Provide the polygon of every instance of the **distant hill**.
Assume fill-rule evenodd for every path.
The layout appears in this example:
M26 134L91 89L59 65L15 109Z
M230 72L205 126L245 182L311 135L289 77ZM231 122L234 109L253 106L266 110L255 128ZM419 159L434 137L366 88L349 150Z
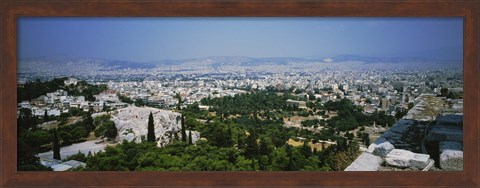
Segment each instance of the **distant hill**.
M430 58L418 56L419 57L373 57L356 55L352 55L348 54L349 55L338 55L333 57L333 62L337 62L356 61L361 61L367 63L397 63L418 62L429 62L446 63L454 61L460 61L460 60L437 58Z
M139 69L154 68L155 65L148 63L142 63L125 61L117 60L111 60L91 58L76 57L58 56L53 57L45 57L23 58L18 60L18 66L19 72L33 72L38 71L42 72L49 71L63 71L67 72L76 71L103 71L125 69Z
M343 66L351 62L371 64L380 64L387 63L397 64L402 66L402 63L428 63L432 64L445 63L451 63L452 61L448 61L423 58L383 58L353 55L337 55L337 56L312 59L289 57L280 57L254 58L243 56L216 56L200 58L195 58L179 60L163 60L151 62L136 62L120 60L112 60L84 57L65 57L67 56L47 57L23 58L18 60L18 71L19 75L30 78L38 76L47 77L74 76L79 76L83 78L119 77L130 75L138 75L138 78L142 78L147 74L152 75L175 74L202 73L226 73L241 72L246 73L258 71L262 72L269 71L308 71L315 67L317 69L335 66ZM462 61L453 61L457 63Z
M188 59L180 60L164 60L156 62L152 62L152 64L161 65L178 65L185 64L200 63L206 66L215 66L213 67L222 66L247 66L270 65L284 65L289 63L310 62L321 62L318 60L306 59L302 58L284 57L257 58L253 58L244 56L211 56L213 57L197 58Z

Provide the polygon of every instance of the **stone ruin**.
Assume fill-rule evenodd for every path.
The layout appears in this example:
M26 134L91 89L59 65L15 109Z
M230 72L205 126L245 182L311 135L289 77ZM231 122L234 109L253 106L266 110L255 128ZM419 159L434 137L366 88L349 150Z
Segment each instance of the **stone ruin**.
M414 170L463 171L463 114L459 113L441 114L449 107L445 103L444 99L431 94L422 94L416 100L416 105L409 111L405 117L397 122L373 143L349 166L344 171L363 171Z
M463 115L455 114L436 116L436 120L429 123L413 120L409 120L403 119L399 121L368 147L368 149L363 153L349 166L344 171L371 171L396 170L424 170L463 171Z

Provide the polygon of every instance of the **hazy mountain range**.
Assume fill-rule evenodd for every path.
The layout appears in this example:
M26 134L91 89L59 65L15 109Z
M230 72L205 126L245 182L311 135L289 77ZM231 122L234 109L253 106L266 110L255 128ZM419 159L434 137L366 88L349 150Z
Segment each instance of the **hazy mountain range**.
M312 59L289 57L278 57L258 58L254 58L243 56L216 56L201 58L195 58L179 60L164 60L148 62L137 62L121 60L113 60L85 57L70 57L64 56L46 57L20 58L18 64L20 71L24 68L31 67L52 66L77 66L77 63L86 63L86 62L105 68L105 70L129 69L138 69L153 68L158 66L190 64L194 63L199 65L208 66L247 66L270 65L280 65L304 63L338 63L349 61L361 61L367 63L397 63L417 61L434 61L439 63L452 61L418 57L420 58L411 58L389 57L384 58L354 55L337 55L339 56ZM325 59L331 59L331 62Z
M423 58L383 58L352 55L337 55L339 56L312 59L288 57L254 58L242 56L216 56L201 58L195 58L180 60L165 60L149 62L137 62L118 60L112 60L84 57L71 57L63 56L27 58L19 59L18 65L18 72L21 78L24 75L28 77L43 76L42 77L79 75L86 76L96 76L115 75L134 74L141 75L147 73L166 73L165 71L172 73L185 73L189 72L204 73L235 72L264 71L278 69L283 71L298 70L308 70L314 67L325 67L336 66L347 65L347 62L361 62L372 65L377 64L381 67L384 63L400 65L408 63L411 67L411 62L425 64L445 64L454 63L458 64L462 61L452 61L438 60Z

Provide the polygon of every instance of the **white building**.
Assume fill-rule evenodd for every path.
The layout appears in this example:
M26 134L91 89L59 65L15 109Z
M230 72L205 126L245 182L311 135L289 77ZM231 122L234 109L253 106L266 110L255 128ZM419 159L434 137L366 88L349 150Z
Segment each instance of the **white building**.
M77 84L78 80L74 78L69 78L69 79L64 81L64 84L67 85L67 86L72 84L75 85Z

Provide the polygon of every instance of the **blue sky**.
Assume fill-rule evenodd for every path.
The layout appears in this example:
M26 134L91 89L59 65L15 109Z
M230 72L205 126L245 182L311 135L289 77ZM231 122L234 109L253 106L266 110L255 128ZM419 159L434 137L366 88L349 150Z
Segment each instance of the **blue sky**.
M346 54L381 57L409 57L422 56L434 58L438 54L449 57L449 52L459 51L460 55L463 42L463 18L330 18L326 17L322 18L68 18L62 17L58 18L21 17L18 21L18 54L20 58L47 56L60 56L87 57L135 61L139 62L169 59L181 59L214 56L284 57L317 58Z

